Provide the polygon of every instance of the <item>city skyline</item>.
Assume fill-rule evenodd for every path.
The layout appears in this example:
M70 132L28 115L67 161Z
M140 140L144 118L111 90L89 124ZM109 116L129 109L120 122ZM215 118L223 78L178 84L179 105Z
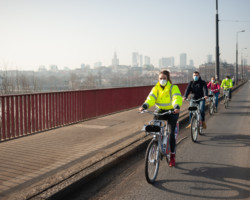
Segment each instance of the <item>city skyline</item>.
M150 63L157 67L159 63L159 59L165 57L175 57L175 65L180 65L179 56L184 51L187 55L187 64L191 60L196 67L207 61L207 56L211 55L215 59L215 0L202 1L198 0L178 0L174 1L166 0L134 0L121 1L109 0L105 1L97 0L75 0L71 1L47 0L38 0L34 1L26 0L0 0L0 69L37 70L40 65L49 66L55 64L61 69L67 66L71 69L78 68L83 64L94 66L98 62L110 67L115 50L121 65L132 65L131 56L132 52L139 52L139 54L150 58ZM250 0L218 0L220 59L229 63L235 63L235 55L236 33L242 30L246 31L238 34L239 50L239 61L242 54L246 59L250 53L250 15L248 11Z

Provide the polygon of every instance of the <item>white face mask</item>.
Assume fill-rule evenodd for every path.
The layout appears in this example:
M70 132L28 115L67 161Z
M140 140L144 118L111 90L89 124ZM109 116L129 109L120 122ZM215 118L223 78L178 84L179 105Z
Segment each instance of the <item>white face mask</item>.
M225 79L228 80L228 78Z
M162 79L162 80L159 81L161 86L165 86L167 84L167 80Z
M216 80L212 80L212 83L216 82L214 81Z

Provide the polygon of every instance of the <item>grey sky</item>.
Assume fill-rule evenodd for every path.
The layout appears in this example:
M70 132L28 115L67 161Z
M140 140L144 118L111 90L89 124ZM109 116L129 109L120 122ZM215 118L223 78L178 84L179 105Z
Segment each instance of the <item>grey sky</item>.
M204 62L208 54L212 54L214 60L215 48L215 0L0 0L0 69L36 69L41 65L47 66L55 64L62 68L66 66L73 68L79 67L81 63L90 64L100 61L105 65L110 65L115 49L121 64L131 65L132 52L137 52L145 56L150 56L152 64L158 66L158 58L174 56L177 64L179 64L179 54L185 52L188 60L193 58L195 67ZM247 32L239 34L239 57L242 52L246 57L250 52L250 0L219 0L220 33L220 47L221 59L231 63L235 63L236 32L244 29ZM241 51L244 47L248 50Z

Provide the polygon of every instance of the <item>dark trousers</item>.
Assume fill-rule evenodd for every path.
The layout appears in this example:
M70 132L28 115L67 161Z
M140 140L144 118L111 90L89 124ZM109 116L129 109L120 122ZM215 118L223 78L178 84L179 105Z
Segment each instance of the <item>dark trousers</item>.
M170 146L171 152L173 152L174 154L175 150L176 141L175 138L175 130L177 121L179 117L179 114L168 114L160 116L155 116L154 119L163 120L169 121L168 122L169 129L170 131ZM167 111L165 109L165 111L163 110L159 110L160 113L163 113Z

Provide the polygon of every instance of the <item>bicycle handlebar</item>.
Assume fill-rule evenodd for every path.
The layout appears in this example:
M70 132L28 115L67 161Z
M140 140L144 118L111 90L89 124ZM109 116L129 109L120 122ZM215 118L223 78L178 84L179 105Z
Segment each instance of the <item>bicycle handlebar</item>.
M144 110L138 113L142 113L142 114L146 112L147 113L154 115L161 116L167 114L173 114L174 112L174 110L169 110L163 113L159 113L153 112L146 110Z
M195 102L205 99L205 97L203 97L201 98L196 100L190 99L184 99L187 101L191 101Z

